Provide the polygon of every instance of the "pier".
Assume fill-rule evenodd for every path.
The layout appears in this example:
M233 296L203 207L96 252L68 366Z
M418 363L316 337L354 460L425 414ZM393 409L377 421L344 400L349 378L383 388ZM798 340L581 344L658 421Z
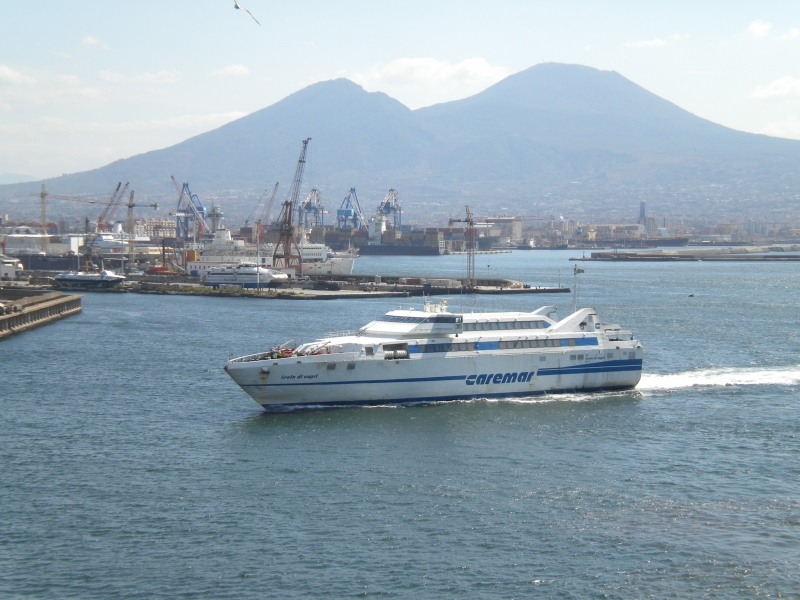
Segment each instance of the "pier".
M58 292L33 289L0 287L0 340L12 334L50 323L67 316L78 313L82 310L81 305L82 295L69 295Z

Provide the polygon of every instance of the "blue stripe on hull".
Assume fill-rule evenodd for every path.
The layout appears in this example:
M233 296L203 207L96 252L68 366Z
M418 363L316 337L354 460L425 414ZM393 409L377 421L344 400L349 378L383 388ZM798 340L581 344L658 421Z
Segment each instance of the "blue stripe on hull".
M607 361L601 363L540 369L536 372L538 377L565 375L586 374L629 371L642 371L642 359ZM241 388L250 387L279 387L302 386L348 385L369 384L412 383L442 381L462 381L466 379L465 375L435 377L392 379L320 382L289 382L254 384L239 384Z
M261 404L262 408L268 411L278 410L283 411L301 408L327 407L372 406L402 404L415 404L435 402L443 402L490 398L506 398L539 396L550 394L583 393L597 392L620 391L634 389L636 386L625 385L621 386L606 386L591 388L569 388L554 390L526 391L527 392L456 395L445 397L422 397L385 400L373 400L314 402L275 404Z

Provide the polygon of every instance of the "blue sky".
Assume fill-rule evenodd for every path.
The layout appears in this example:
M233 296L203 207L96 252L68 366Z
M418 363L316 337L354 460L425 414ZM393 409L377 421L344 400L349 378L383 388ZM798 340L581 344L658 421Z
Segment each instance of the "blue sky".
M702 117L741 130L800 139L800 3L794 2L448 2L324 2L282 3L264 0L242 0L262 25L227 0L25 2L0 0L0 172L46 177L98 167L120 158L173 144L271 104L316 81L347 76L371 91L383 91L412 108L469 96L510 74L547 61L582 64L618 72L649 90Z

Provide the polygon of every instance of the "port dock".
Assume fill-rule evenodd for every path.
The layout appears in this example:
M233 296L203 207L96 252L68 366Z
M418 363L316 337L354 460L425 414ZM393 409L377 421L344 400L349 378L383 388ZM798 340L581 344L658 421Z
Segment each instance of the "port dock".
M82 310L81 303L82 296L63 294L57 291L50 291L39 289L0 287L0 340L9 335L51 323L64 317L78 313Z

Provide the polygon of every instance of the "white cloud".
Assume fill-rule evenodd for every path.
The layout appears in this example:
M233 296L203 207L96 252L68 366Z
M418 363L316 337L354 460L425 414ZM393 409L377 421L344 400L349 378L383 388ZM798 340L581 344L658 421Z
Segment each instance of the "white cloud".
M178 73L162 70L154 74L146 72L140 76L132 78L132 81L151 83L167 83L171 84L176 82Z
M800 29L796 28L791 28L789 32L781 37L784 39L794 39L800 37Z
M634 41L625 42L624 46L627 47L639 48L646 47L657 47L662 46L667 44L667 41L658 38L652 40Z
M246 66L237 64L233 64L225 67L212 73L213 76L217 77L240 76L245 76L249 75L250 71Z
M123 80L123 77L118 73L112 71L104 70L99 73L101 79L108 82L119 82Z
M766 36L769 32L772 26L770 23L765 23L759 20L755 20L754 22L749 25L746 31L747 36L754 40L758 40Z
M800 79L796 79L791 76L784 76L764 86L757 86L750 95L753 98L761 100L779 98L786 98L792 96L800 96Z
M139 76L127 77L113 71L104 70L99 73L101 79L108 82L116 83L126 81L148 83L166 83L171 84L176 82L178 77L178 72L162 70L155 73L146 72Z
M455 64L430 58L399 58L387 64L373 66L361 73L355 73L351 76L353 80L366 88L374 89L383 85L432 87L446 85L489 86L509 75L508 71L503 67L492 66L483 58L467 59Z
M56 80L70 86L75 86L80 85L80 80L77 76L71 75L56 75Z
M80 40L79 45L86 48L97 47L108 49L108 45L107 44L92 36L86 36Z
M788 118L782 121L770 123L756 132L758 133L778 137L794 139L800 139L800 119L790 115Z
M33 84L37 81L33 77L27 76L5 65L0 64L0 81L16 85Z

